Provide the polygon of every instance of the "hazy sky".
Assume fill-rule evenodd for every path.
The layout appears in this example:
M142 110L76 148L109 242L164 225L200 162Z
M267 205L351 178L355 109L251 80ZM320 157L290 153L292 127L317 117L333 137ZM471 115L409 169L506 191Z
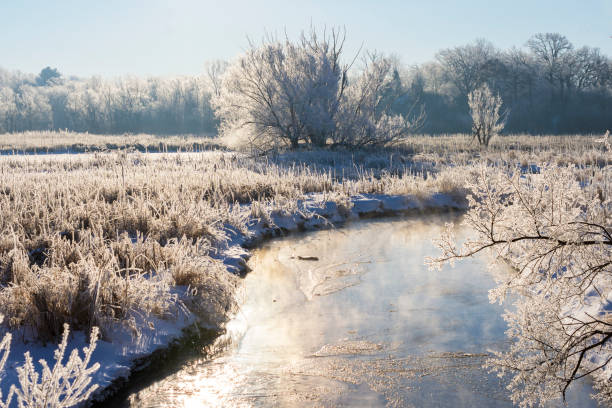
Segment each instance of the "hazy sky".
M451 1L443 0L415 1L281 0L266 1L230 0L205 1L117 0L22 0L0 0L0 67L36 73L44 66L56 67L65 75L89 76L194 74L202 71L203 63L208 60L233 58L247 46L247 37L258 41L266 31L293 36L311 25L344 26L347 30L347 50L354 53L363 42L364 47L398 55L405 64L419 63L431 60L439 49L468 43L479 37L487 38L498 47L522 46L531 35L537 32L558 32L567 36L575 46L588 45L597 47L612 57L612 0L514 0L510 1L476 0Z

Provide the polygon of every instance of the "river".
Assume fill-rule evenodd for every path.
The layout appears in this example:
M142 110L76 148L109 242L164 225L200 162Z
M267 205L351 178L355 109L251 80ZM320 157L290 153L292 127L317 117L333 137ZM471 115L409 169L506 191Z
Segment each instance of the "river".
M482 365L492 350L508 348L503 317L504 306L489 303L487 293L495 284L494 274L505 274L503 266L489 271L484 258L465 260L440 272L428 271L423 259L438 253L431 240L441 233L444 223L452 218L437 215L418 218L362 221L338 229L305 233L270 241L255 251L249 263L252 270L245 278L238 294L242 306L238 315L228 323L227 333L205 348L203 356L189 358L164 378L127 393L121 405L128 407L385 407L512 407L505 385L507 381L487 372ZM589 397L592 388L584 382L574 386L568 394L568 406L573 407L597 406ZM458 239L465 239L468 230L458 230Z

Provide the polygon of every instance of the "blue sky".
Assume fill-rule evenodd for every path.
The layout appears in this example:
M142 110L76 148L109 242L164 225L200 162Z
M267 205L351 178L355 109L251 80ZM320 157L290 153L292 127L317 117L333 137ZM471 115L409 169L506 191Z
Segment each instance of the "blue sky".
M586 45L598 47L607 55L612 56L612 0L580 0L446 1L401 1L329 0L273 1L223 0L216 1L104 0L1 0L0 5L0 67L36 73L44 66L56 67L66 75L90 76L195 74L202 71L204 62L208 60L233 58L247 46L247 36L255 40L260 39L266 31L293 36L311 25L344 26L347 31L347 51L354 53L363 42L364 47L398 55L405 64L413 64L431 60L439 49L468 43L480 37L490 40L498 47L522 46L531 35L537 32L560 32L577 46Z

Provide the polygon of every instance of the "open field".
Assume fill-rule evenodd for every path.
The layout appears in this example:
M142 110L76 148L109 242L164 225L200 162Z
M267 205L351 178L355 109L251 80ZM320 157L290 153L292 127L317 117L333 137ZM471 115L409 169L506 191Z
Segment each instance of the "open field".
M145 152L190 152L217 149L221 147L212 139L208 137L198 137L189 135L165 136L157 136L145 134L137 134L99 135L66 131L27 131L29 132L0 134L0 154L35 154L58 153L81 153L120 150L127 150Z
M510 135L494 138L488 149L483 150L470 134L453 134L436 136L424 135L414 135L399 142L391 149L384 150L388 155L392 153L412 156L417 155L416 159L441 161L470 162L481 157L509 161L563 163L586 164L605 164L609 158L601 148L601 143L597 142L601 135ZM9 155L57 153L87 153L119 151L134 152L194 152L229 149L228 140L190 135L158 136L143 134L101 135L73 132L31 131L29 132L0 134L0 154ZM292 159L301 160L298 156L293 155ZM319 155L319 152L308 157Z

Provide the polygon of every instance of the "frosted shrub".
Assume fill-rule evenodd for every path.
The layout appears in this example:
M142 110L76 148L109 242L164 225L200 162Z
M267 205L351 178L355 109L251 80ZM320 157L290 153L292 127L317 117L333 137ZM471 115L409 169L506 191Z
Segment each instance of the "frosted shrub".
M512 344L507 352L496 352L487 364L501 375L508 374L513 376L508 386L514 402L524 406L532 406L563 396L573 381L591 374L600 401L611 402L612 318L612 210L611 172L609 168L602 172L603 181L596 183L578 182L574 168L544 167L540 174L521 175L518 171L511 175L483 166L475 182L468 185L474 195L469 197L470 210L463 221L477 232L476 238L467 240L461 249L456 248L451 224L438 243L443 253L440 257L429 261L436 266L474 255L489 248L499 260L507 262L515 269L490 294L491 301L503 301L507 293L518 294L515 311L504 314Z
M500 133L503 129L507 120L508 115L507 111L500 114L500 110L502 105L502 101L499 95L494 96L486 83L481 86L468 94L468 103L473 122L472 129L473 137L476 138L480 145L488 146L492 138Z
M6 401L2 401L2 397L0 393L0 407L9 407L14 395L19 408L58 408L71 407L88 399L93 392L99 387L95 384L91 384L91 377L99 368L99 364L95 363L89 366L92 354L95 349L98 338L98 330L95 326L91 331L89 347L83 348L83 359L79 355L78 349L73 350L65 364L63 363L68 341L69 329L68 325L64 325L62 340L54 354L55 364L51 369L45 360L40 360L42 372L37 371L28 352L25 353L25 364L17 368L19 387L11 386ZM0 373L2 373L10 350L11 336L9 332L0 343L0 350L3 354L0 360Z

